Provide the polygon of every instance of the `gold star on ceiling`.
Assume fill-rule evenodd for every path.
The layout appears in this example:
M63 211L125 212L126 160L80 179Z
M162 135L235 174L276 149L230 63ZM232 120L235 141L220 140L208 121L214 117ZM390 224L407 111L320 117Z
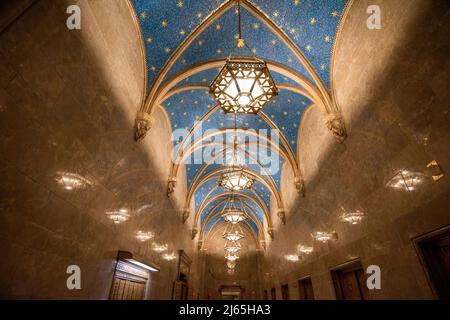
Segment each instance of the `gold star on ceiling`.
M198 40L197 44L200 46L204 45L203 44L203 41L202 40Z
M179 33L180 35L184 36L186 32L185 31L184 29L181 29Z
M325 36L324 41L325 39L325 42L329 43L331 39L330 36L326 35L328 36Z
M306 48L306 49L309 53L312 49L312 46L311 45L307 45Z
M166 26L167 28L167 22L168 21L164 20L161 22L161 26L165 28Z
M156 67L153 65L152 64L151 69L152 71L156 71Z
M170 48L167 47L163 50L167 53L171 52L170 51Z
M153 39L150 37L147 38L147 43L152 43Z
M200 18L204 15L203 14L202 12L197 12L196 16L198 17L196 18Z
M311 18L310 20L310 24L313 25L317 24L316 23L316 19L315 18Z
M255 30L260 28L260 25L257 23L255 23L254 22L253 27Z
M330 14L334 17L336 17L340 14L336 11L334 11Z
M290 33L292 34L296 32L296 29L294 28L290 28Z
M272 39L271 42L272 45L276 45L276 40L274 39Z
M146 19L146 13L145 12L141 12L140 16L142 20Z
M300 4L300 0L295 0L293 1L294 5L294 6L298 6Z
M279 13L276 9L273 13L274 18L275 17L278 17L279 15Z
M183 8L183 0L182 2L181 0L177 2L177 7L181 8L182 6Z
M217 54L221 54L222 52L222 50L221 49L217 49L216 52Z
M256 54L257 51L256 48L252 48L251 50L253 54Z
M325 70L326 69L326 65L325 64L321 64L321 70Z
M215 26L216 30L220 30L221 29L221 25L219 24L218 24Z

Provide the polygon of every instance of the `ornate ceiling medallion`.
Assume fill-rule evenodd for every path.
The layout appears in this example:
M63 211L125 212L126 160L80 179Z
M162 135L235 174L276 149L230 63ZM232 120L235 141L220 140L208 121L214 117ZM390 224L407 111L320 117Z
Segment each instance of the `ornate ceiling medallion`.
M226 63L213 82L210 87L210 91L225 113L256 114L275 96L278 94L278 90L268 69L265 61L256 58L240 57L236 57L227 59Z

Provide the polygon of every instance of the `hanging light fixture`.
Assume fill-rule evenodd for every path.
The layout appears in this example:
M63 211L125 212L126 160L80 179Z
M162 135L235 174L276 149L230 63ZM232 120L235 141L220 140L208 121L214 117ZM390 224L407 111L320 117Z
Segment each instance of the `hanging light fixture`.
M116 209L109 210L105 212L106 216L116 224L118 224L127 221L130 217L129 210L125 208L121 208L121 209L114 210Z
M223 238L229 241L238 241L244 238L243 232L236 227L238 225L228 224L232 227L227 228L223 235Z
M221 217L223 220L232 224L236 224L246 219L247 218L247 214L245 212L243 208L244 208L242 203L240 200L241 206L239 209L236 205L235 197L233 192L222 210L221 215Z
M225 258L229 261L235 261L240 258L239 257L237 254L233 254L227 253L225 256Z
M236 265L236 261L234 259L233 261L229 260L228 262L227 260L227 265L228 269L234 269Z
M241 249L241 248L240 244L236 241L227 241L224 248L226 252L231 253L229 254L234 254L240 251Z
M278 90L268 69L266 62L255 57L252 52L252 57L229 57L223 67L210 86L210 91L225 113L255 114L265 106L274 96L278 94ZM237 48L247 47L251 53L251 51L242 37L241 27L240 4L238 0L238 31Z
M251 188L255 180L254 176L244 171L244 169L240 166L242 162L238 160L237 152L237 148L238 142L237 134L235 131L235 137L233 145L233 152L231 161L231 165L227 171L222 174L218 181L219 185L231 191L238 191L245 190ZM235 121L234 130L237 131L236 119L236 115L234 115Z
M177 258L177 255L174 253L166 253L162 255L162 257L164 260L171 261Z

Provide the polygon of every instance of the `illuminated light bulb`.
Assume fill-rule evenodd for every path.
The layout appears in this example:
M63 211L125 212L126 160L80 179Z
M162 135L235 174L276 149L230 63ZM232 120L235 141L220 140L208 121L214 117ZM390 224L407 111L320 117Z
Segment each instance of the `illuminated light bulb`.
M219 180L219 185L229 190L234 191L238 191L248 189L252 186L256 179L251 175L245 172L241 169L236 170L232 170L231 172L227 172L222 174Z
M227 253L225 256L225 258L229 261L236 261L238 258L239 260L239 258L237 254L233 254Z
M227 208L222 211L221 216L224 221L229 222L233 224L236 224L246 219L247 218L245 214L242 210L235 208Z

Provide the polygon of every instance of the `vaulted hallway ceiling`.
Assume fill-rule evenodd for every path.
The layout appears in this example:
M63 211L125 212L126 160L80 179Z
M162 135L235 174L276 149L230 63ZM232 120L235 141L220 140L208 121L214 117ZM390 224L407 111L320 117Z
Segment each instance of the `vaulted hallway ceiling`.
M252 232L258 246L265 246L265 237L274 235L270 216L271 206L275 206L280 219L285 222L284 210L280 194L281 173L284 166L289 166L296 176L293 182L301 195L305 192L298 157L299 128L304 111L311 107L320 108L325 119L338 119L339 113L332 96L333 86L330 76L333 56L333 48L340 23L345 15L347 0L327 1L250 1L190 1L176 0L151 2L143 0L132 0L140 27L142 40L145 44L147 97L136 120L136 139L143 138L146 130L139 130L139 125L147 127L146 123L155 108L162 108L169 119L172 130L173 150L173 165L168 182L168 195L176 188L180 165L185 166L187 173L187 193L185 205L184 220L192 214L192 238L198 235L199 247L215 227L224 222L220 214L228 202L230 191L218 185L218 180L227 167L227 159L235 153L247 171L257 178L252 189L234 192L242 207L250 214L244 225ZM231 56L255 56L266 61L280 93L256 115L240 114L236 116L236 130L234 114L225 114L209 92L209 87L227 58ZM236 132L240 142L236 151L229 141L225 142L225 133ZM235 45L239 35L238 18L241 22L241 34L247 45L241 49ZM341 131L337 137L341 142L345 137L344 126L340 123ZM276 201L271 204L271 197Z

